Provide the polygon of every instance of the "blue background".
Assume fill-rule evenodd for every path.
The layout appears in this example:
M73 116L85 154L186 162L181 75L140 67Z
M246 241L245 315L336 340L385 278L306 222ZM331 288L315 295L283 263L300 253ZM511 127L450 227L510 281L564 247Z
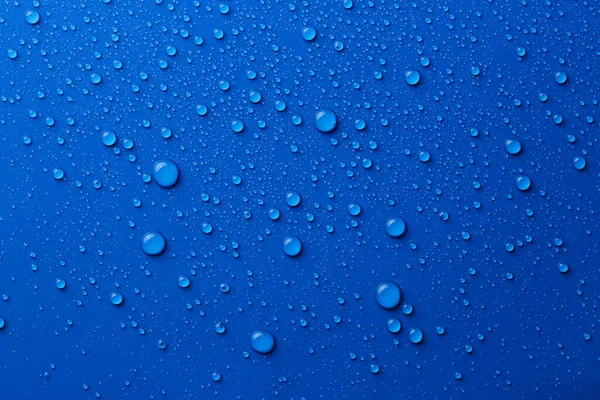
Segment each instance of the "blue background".
M2 399L206 399L399 399L600 399L598 210L600 194L598 160L599 15L597 1L456 1L443 4L433 1L230 1L228 11L216 1L78 1L8 2L0 6L0 202L0 315L6 322L0 333L0 386ZM398 283L413 315L381 309L375 301L374 290L384 280ZM180 180L172 189L160 188L150 177L154 161L172 159L180 169ZM153 229L164 234L169 246L160 257L149 257L140 250L141 235ZM251 350L248 339L255 329L266 329L276 337L276 350L265 357ZM315 111L326 108L335 111L339 126L330 134L320 133L312 124ZM303 240L303 253L295 259L282 254L282 240L290 234ZM390 217L403 217L409 229L396 240L385 234L384 223ZM518 137L524 150L514 157L504 150L504 140ZM411 326L423 329L424 342L412 345L406 336ZM118 134L115 147L103 146L100 133L108 129ZM287 207L284 196L293 189L303 197L299 207ZM409 68L420 72L420 84L409 87L403 77ZM396 316L404 327L395 335L386 330L386 320ZM514 184L520 174L532 178L531 189L521 192ZM310 25L318 32L314 41L302 40L302 29ZM108 296L115 290L125 296L122 306L112 306ZM26 10L38 10L40 22L31 26L25 19ZM352 201L361 205L362 213L355 218L346 211ZM575 156L585 157L587 168L578 171L572 164ZM263 94L259 105L248 100L251 89ZM192 281L187 290L177 286L181 274ZM234 119L245 123L241 134L231 131ZM559 70L569 75L565 85L554 81ZM268 209L279 208L281 219L269 220ZM66 173L62 181L52 178L55 167ZM205 117L195 113L199 103L209 108ZM215 228L210 235L200 230L205 221ZM429 163L418 161L422 150L431 154ZM355 119L367 121L365 130L356 130ZM274 109L277 100L287 103L284 112ZM217 323L227 326L224 335L214 332ZM164 127L173 131L169 140L160 135ZM91 74L100 74L102 83L91 83ZM558 263L568 263L568 273L559 272ZM58 278L67 282L64 291L56 288Z

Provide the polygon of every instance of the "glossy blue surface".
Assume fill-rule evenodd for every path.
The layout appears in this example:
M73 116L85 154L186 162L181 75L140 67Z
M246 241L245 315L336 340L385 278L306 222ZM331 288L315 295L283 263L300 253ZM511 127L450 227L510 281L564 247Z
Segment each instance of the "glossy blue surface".
M534 399L597 400L600 389L600 307L599 70L600 9L595 1L357 1L68 0L64 1L7 1L0 6L0 399L427 399Z

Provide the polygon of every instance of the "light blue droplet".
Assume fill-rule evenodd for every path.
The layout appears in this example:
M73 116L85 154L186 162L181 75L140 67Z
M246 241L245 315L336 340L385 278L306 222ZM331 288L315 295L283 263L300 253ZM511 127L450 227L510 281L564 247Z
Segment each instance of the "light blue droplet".
M189 278L186 276L179 276L178 279L178 286L182 288L187 288L189 287L191 282Z
M422 342L423 338L423 334L420 328L411 328L408 333L408 337L411 343L416 344L418 344Z
M569 267L568 264L564 263L559 263L558 266L558 270L562 273L564 274L568 272L569 271Z
M25 13L25 18L27 23L31 25L33 25L37 24L40 20L40 15L37 11L33 10L27 10Z
M584 170L586 166L587 163L585 158L581 156L575 156L573 159L573 165L576 170Z
M311 41L315 39L317 33L315 28L310 26L309 26L302 28L302 38L306 41Z
M324 109L317 111L314 117L314 125L319 132L326 133L332 132L336 128L337 124L337 118L336 114L332 111L327 109Z
M267 354L273 351L275 346L275 338L270 332L263 330L255 330L250 336L250 344L252 349L258 353L263 354Z
M202 104L198 104L196 107L196 113L200 116L204 116L208 113L208 109L206 105Z
M402 217L392 217L387 220L385 224L385 231L389 236L394 238L398 238L404 235L406 231L406 224Z
M110 303L116 306L121 305L123 302L123 297L121 293L117 292L112 292L109 297Z
M55 180L61 180L63 179L65 175L64 171L60 168L55 168L53 171L53 176Z
M524 175L521 175L516 178L515 183L516 187L521 191L526 191L530 188L532 183L531 180L528 176Z
M350 203L348 206L348 213L353 216L357 216L360 215L361 211L361 207L359 204L355 203Z
M109 147L114 145L115 144L117 140L117 136L116 135L113 131L109 130L106 130L102 132L101 136L101 140L104 145Z
M301 253L302 249L302 244L301 240L293 236L289 236L284 239L282 247L284 254L290 257L296 257Z
M173 161L167 160L160 160L155 163L153 167L152 175L157 184L162 187L167 188L174 186L177 182L179 178L179 170L177 166Z
M420 74L418 71L410 69L406 71L404 75L404 79L407 84L411 86L415 86L419 83L421 79Z
M301 198L300 194L294 191L291 191L286 194L285 199L286 204L291 207L297 207L301 202Z
M567 74L563 71L560 71L556 72L554 77L556 82L561 85L566 83L568 79L568 78Z
M243 131L244 127L244 125L242 121L238 120L233 120L231 124L231 126L232 130L236 133L239 133Z
M400 321L396 318L392 317L387 320L387 325L386 323L387 330L391 333L397 333L401 330L402 326Z
M62 290L66 288L66 283L64 279L58 278L56 280L56 285L57 289Z
M516 155L520 153L522 149L522 145L520 141L518 139L514 138L510 138L505 140L504 147L506 152L512 155Z
M419 152L419 160L424 163L427 163L431 160L431 156L429 152L425 150Z
M165 238L160 232L154 231L149 231L142 236L141 243L141 247L144 253L153 256L161 254L165 250L167 243Z
M96 85L101 83L102 79L101 75L94 73L93 72L90 76L90 80L93 84L97 84Z
M381 282L377 287L375 292L375 296L376 300L380 307L388 310L393 309L397 307L401 300L402 294L401 290L398 285L392 282Z
M256 91L250 91L249 94L249 100L253 103L255 104L260 102L262 98L262 96L260 92Z

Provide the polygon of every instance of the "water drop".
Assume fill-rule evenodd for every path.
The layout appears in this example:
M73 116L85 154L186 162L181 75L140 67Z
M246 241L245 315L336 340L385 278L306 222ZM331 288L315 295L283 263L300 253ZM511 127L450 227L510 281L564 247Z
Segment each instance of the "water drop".
M396 318L392 317L387 320L387 325L386 323L387 330L391 333L397 333L401 330L402 326L400 321Z
M573 159L573 166L576 170L580 170L580 171L585 169L587 163L585 158L581 156L575 156Z
M165 250L167 243L165 237L160 233L156 231L149 231L142 236L141 243L141 247L144 253L152 256L159 255Z
M406 224L402 217L392 217L387 220L385 224L385 231L390 237L397 238L403 236L406 231Z
M314 27L309 26L302 28L302 38L306 41L311 41L315 39L317 33Z
M110 130L106 130L102 132L101 136L101 140L104 145L108 147L112 146L116 143L117 139L117 138L116 134L112 131Z
M289 236L284 239L282 246L284 254L290 257L295 257L299 255L302 250L302 242L298 238L293 236Z
M531 186L531 180L528 176L522 175L521 175L516 178L515 183L516 187L521 191L527 191Z
M420 328L411 328L409 331L408 336L409 340L414 344L418 344L422 342L423 338L423 334Z
M404 75L404 79L407 84L411 86L415 86L419 83L421 79L420 74L418 71L414 70L410 69L412 70L407 70Z
M510 139L506 139L504 143L504 147L506 152L512 155L516 155L520 153L522 149L522 145L520 141L518 139L514 138L508 138Z
M391 310L397 307L401 300L402 295L401 290L398 285L392 282L381 282L377 287L375 293L376 300L379 306L385 309Z
M568 78L567 74L563 71L560 71L556 72L554 77L556 82L561 85L566 83L568 79Z
M111 304L117 306L121 305L123 301L123 297L121 293L117 292L112 292L109 297Z
M37 11L33 10L27 10L25 13L25 18L27 23L31 25L33 25L37 24L40 20L40 15Z
M314 125L318 131L324 133L328 133L332 131L336 128L337 124L337 118L336 114L332 111L327 109L317 111L314 117Z
M179 178L179 170L177 166L173 161L167 160L160 160L155 163L153 167L152 175L157 184L162 187L167 188L174 186L177 182Z
M270 332L263 330L255 330L250 336L250 344L253 350L261 354L267 354L273 351L275 344L275 338Z

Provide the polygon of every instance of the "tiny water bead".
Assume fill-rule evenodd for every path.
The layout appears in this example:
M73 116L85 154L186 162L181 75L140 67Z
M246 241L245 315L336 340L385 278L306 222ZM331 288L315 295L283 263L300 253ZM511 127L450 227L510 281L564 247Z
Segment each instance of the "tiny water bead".
M400 321L396 318L392 317L387 320L387 325L386 323L387 330L391 333L397 333L401 330L402 326Z
M370 368L370 372L373 374L378 374L381 370L379 365L377 364L371 364Z
M109 299L112 305L118 306L122 304L123 302L123 297L121 293L119 292L113 292L109 294Z
M411 328L408 333L408 337L411 343L416 344L418 344L422 342L423 338L423 332L418 328Z
M518 190L522 191L526 191L530 189L532 183L530 178L525 175L521 175L516 178L515 183L516 186Z
M255 330L250 336L250 345L252 349L258 353L263 354L268 354L274 350L275 344L275 337L269 332L265 330Z
M6 322L4 318L2 317L0 317L0 330L3 330L5 328L6 324Z
M405 82L409 85L412 86L419 84L421 77L419 72L415 70L410 69L405 72L404 77Z
M33 10L27 10L25 13L25 19L27 23L31 25L35 25L39 23L40 19L40 15L37 11Z
M377 287L375 291L375 297L378 304L382 308L390 310L396 308L399 304L401 300L402 295L400 287L396 284L392 282L381 282Z
M117 140L117 136L116 135L113 131L109 130L106 130L102 132L101 136L101 140L104 145L108 147L115 145Z
M520 141L518 139L514 138L510 138L505 140L504 145L505 151L511 155L515 155L519 154L522 150L522 145Z
M168 160L160 160L155 163L153 167L152 174L153 178L158 185L164 188L169 188L173 186L178 182L179 178L179 169L177 165L172 161Z
M302 249L302 244L301 240L293 236L289 236L284 239L282 247L284 254L290 257L296 257L301 253Z
M575 156L573 159L573 166L575 169L580 171L585 169L587 163L584 157L580 156Z
M554 78L556 82L556 83L561 84L561 85L566 83L568 79L568 78L567 74L563 71L558 71L557 73L556 71Z
M285 200L286 204L291 207L297 207L301 202L301 197L298 193L294 191L289 191L291 192L286 193Z
M399 217L392 217L387 220L385 224L385 231L387 235L393 238L398 238L404 235L406 231L406 224L403 218Z
M327 109L324 109L317 111L314 117L314 125L317 130L323 133L327 133L331 132L336 128L337 124L337 118L336 114L332 111Z
M159 255L165 250L167 243L166 239L160 232L154 231L149 231L142 236L141 243L141 247L144 253L148 255L154 256Z

